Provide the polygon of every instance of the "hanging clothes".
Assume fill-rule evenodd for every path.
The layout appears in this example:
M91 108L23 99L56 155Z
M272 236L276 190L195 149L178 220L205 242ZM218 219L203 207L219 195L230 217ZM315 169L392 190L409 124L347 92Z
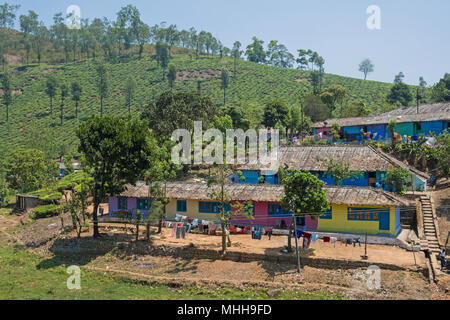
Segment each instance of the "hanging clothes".
M271 237L273 232L273 228L272 227L267 230L267 235L270 241L271 239Z
M336 247L337 238L336 237L332 237L331 236L330 241L333 245L334 243L334 247Z
M203 224L200 224L198 225L199 229L199 233L203 233L204 232L204 228Z
M312 235L310 233L304 232L303 235L303 247L305 250L308 249L311 241Z
M261 240L262 239L263 231L264 231L262 227L259 227L257 231L258 240Z
M176 228L176 239L180 239L181 237L182 227L179 225L177 225Z
M301 238L303 234L303 231L301 230L297 230L297 238ZM295 237L295 233L294 232L292 236Z
M330 237L328 236L324 236L323 239L324 242L330 242Z
M313 234L312 237L312 243L315 243L319 237L317 234Z
M346 241L346 246L350 244L350 246L353 242L354 241L350 238L347 238Z
M177 225L175 224L173 224L172 232L171 236L174 237L175 237L176 233L176 229Z
M192 226L191 224L188 224L188 227L186 231L186 237L188 235L191 230Z
M357 242L361 248L361 243L360 238L354 238L353 241L353 245L355 248L356 244Z

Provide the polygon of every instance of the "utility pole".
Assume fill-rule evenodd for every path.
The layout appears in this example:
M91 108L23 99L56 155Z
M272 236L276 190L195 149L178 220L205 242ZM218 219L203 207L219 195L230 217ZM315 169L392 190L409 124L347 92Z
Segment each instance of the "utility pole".
M417 110L417 114L419 114L419 98L420 100L419 92L419 88L416 88L416 98Z
M297 265L297 272L300 273L301 264L300 263L300 258L298 244L297 230L296 219L295 215L293 213L294 229L294 234L296 247Z

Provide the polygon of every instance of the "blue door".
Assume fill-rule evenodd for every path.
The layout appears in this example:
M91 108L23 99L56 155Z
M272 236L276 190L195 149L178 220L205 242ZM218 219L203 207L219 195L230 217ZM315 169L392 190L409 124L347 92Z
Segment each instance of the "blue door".
M380 211L379 214L379 230L387 231L390 230L390 216L389 211Z

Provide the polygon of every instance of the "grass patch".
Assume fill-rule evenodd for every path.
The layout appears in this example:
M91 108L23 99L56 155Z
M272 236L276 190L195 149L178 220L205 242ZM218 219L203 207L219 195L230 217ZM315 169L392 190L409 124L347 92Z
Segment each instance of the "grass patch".
M67 290L66 282L69 275L66 272L66 265L54 260L46 260L36 255L15 247L5 245L0 243L0 256L2 260L0 267L0 299L12 300L16 299L39 300L43 299L48 300L69 299L132 300L151 299L155 300L180 299L194 300L199 299L217 299L221 300L246 299L268 299L267 289L254 290L250 289L215 288L215 289L190 286L174 289L162 284L150 285L146 283L117 277L108 273L104 274L97 272L82 270L81 279L81 290ZM326 292L313 294L296 291L283 290L276 299L342 299L341 295L334 295Z

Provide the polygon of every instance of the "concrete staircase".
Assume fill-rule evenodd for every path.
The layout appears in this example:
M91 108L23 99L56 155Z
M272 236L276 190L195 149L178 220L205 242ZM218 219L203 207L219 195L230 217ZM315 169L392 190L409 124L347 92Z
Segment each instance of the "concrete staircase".
M430 197L426 195L422 195L420 198L420 201L423 218L423 230L426 241L427 239L428 249L431 255L435 255L440 253L440 247L438 237L437 227L436 226L437 222L434 216L432 203Z

